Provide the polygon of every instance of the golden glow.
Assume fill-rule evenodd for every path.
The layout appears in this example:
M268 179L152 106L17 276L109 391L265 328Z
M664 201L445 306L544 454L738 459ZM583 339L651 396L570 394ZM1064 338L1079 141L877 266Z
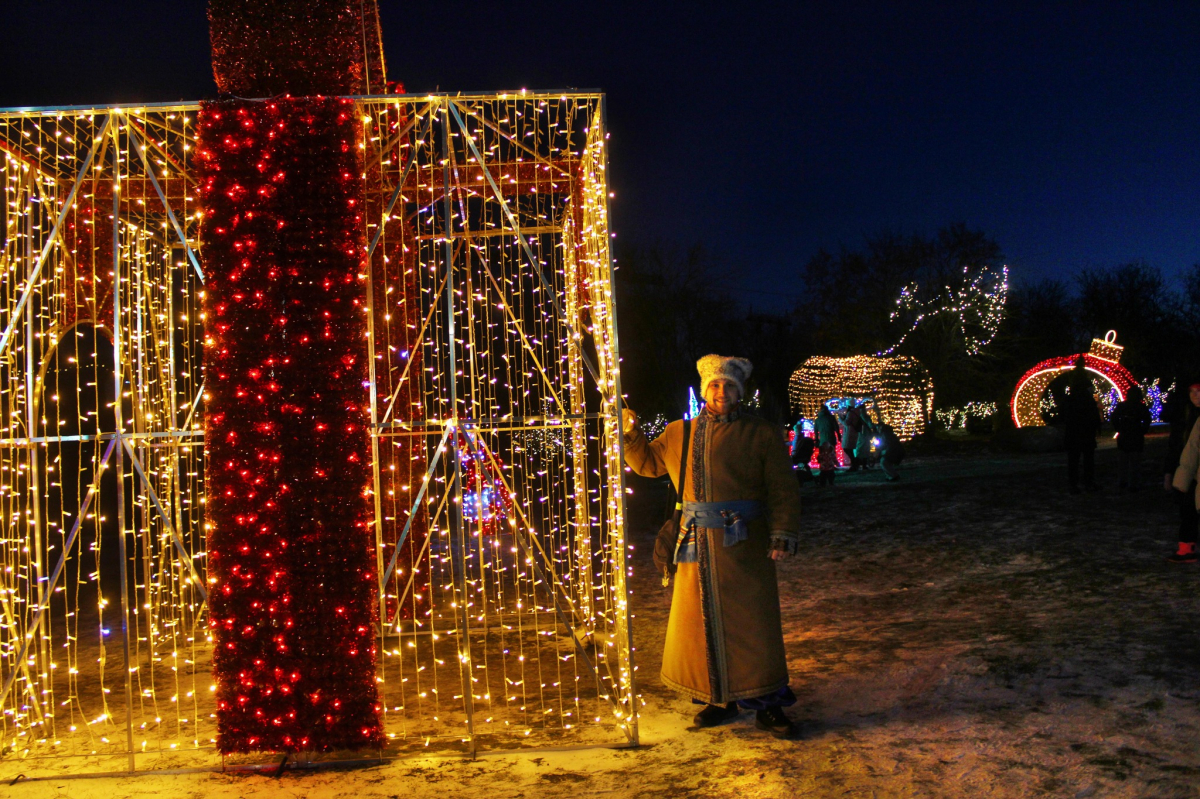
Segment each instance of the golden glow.
M606 141L599 94L392 97L361 102L370 183L378 197L363 225L365 241L379 240L363 276L363 308L375 326L363 348L375 371L363 394L377 420L374 447L377 561L384 572L409 517L429 536L411 534L381 590L378 670L386 733L395 746L459 745L487 735L498 747L544 735L577 743L637 740L637 703L630 646L618 362L610 262ZM201 253L194 238L200 216L191 175L194 104L109 116L107 109L0 115L6 232L0 300L0 329L13 329L0 355L0 510L3 514L0 676L16 675L1 706L0 737L20 756L93 754L108 761L63 760L76 770L120 770L135 751L137 768L217 763L203 589L220 590L205 574ZM512 497L512 508L494 531L484 527L484 499L466 489L463 455ZM64 549L78 510L93 484L99 488L36 632L40 594ZM113 558L118 524L124 532L129 593L123 606ZM114 351L122 376L123 406L112 405ZM101 241L115 207L116 259ZM94 142L96 150L72 203L65 202ZM119 430L131 448L100 462ZM128 501L121 514L108 477L115 472ZM65 205L72 234L50 235ZM26 639L31 641L25 662L16 662Z
M882 422L890 425L901 440L908 440L924 432L933 407L933 384L919 360L909 356L876 356L861 355L844 358L814 356L807 359L793 374L788 388L792 412L814 420L822 403L834 397L874 398L878 406Z

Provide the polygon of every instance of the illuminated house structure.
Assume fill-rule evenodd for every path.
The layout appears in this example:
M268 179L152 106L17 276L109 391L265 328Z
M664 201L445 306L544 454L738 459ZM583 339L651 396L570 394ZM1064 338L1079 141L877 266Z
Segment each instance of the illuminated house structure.
M881 421L890 425L901 440L908 440L924 432L932 412L933 400L933 385L925 368L916 358L901 355L881 356L860 355L844 358L817 356L810 357L793 373L789 386L789 396L792 412L809 419L815 418L822 404L832 399L848 398L873 400L880 413Z
M603 96L594 92L389 95L379 58L369 93L256 101L25 109L0 111L0 187L5 205L0 296L0 566L0 744L24 774L210 767L236 753L363 750L383 759L411 747L464 753L535 744L636 744L638 722L629 626L618 359L612 289ZM308 151L275 147L276 137L302 144L321 125L344 144L332 155L334 189L296 195L328 207L303 221L316 243L277 262L283 270L300 260L309 272L279 275L256 241L285 239L290 220L271 204L288 192L289 171L316 169ZM320 535L297 526L310 509L345 510L345 531L307 562L303 553ZM315 384L341 393L346 418L316 416L298 400ZM366 555L343 570L358 606L319 604L358 545ZM263 363L222 361L229 340L251 328L266 338L241 351ZM310 482L301 498L271 484L286 467ZM362 724L337 716L355 690L367 697ZM314 491L325 474L354 476L348 493ZM329 613L296 645L302 606ZM272 516L286 500L295 517Z
M1119 363L1123 347L1116 344L1116 331L1108 331L1104 339L1093 339L1088 352L1048 359L1037 364L1026 372L1018 382L1011 400L1012 417L1017 428L1045 426L1043 415L1043 399L1053 380L1073 369L1078 358L1083 358L1085 369L1099 382L1115 394L1115 401L1122 401L1130 387L1138 385L1133 375Z

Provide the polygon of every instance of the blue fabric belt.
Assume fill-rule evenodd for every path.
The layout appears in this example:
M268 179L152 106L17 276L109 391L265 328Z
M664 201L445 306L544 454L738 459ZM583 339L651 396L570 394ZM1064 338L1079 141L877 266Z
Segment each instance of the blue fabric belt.
M697 529L724 529L724 547L732 546L748 538L748 521L763 515L764 507L762 502L750 500L721 502L684 502L682 506L681 537L676 549L675 563L696 563L698 558L696 541Z

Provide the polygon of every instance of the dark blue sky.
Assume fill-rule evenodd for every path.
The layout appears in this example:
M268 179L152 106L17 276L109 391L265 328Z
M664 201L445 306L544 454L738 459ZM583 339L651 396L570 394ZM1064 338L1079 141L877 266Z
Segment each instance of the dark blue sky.
M394 3L381 0L388 73L412 90L601 88L608 93L613 147L614 228L621 238L683 245L703 241L744 274L742 300L774 308L795 288L794 271L820 247L858 246L864 234L888 230L931 233L947 222L963 221L997 237L1018 282L1141 258L1173 275L1200 258L1200 2L1085 3L740 3L704 4L495 2ZM203 2L94 2L46 0L0 11L0 106L212 97Z

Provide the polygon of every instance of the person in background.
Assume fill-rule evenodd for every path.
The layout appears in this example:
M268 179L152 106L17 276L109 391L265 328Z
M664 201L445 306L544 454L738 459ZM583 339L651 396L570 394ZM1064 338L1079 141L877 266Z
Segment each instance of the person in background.
M1163 416L1172 425L1165 464L1164 487L1171 492L1179 507L1179 532L1176 552L1168 557L1169 562L1188 564L1197 562L1197 538L1200 515L1191 495L1195 490L1195 475L1191 477L1192 485L1179 488L1174 479L1179 476L1181 460L1186 444L1190 440L1200 418L1200 380L1184 381L1188 387L1186 392L1174 391Z
M861 400L856 407L861 426L855 451L855 457L860 467L866 470L872 466L871 450L873 438L877 436L877 427L871 418L866 400Z
M1094 396L1092 382L1085 368L1082 356L1076 362L1068 377L1068 392L1063 404L1062 417L1065 424L1065 443L1068 455L1068 475L1071 494L1080 494L1080 466L1082 461L1083 487L1090 492L1098 489L1094 479L1094 455L1096 447L1096 438L1102 423L1098 405Z
M799 729L783 710L797 701L789 686L775 563L794 556L799 549L801 498L778 427L739 408L753 365L746 359L708 355L697 361L705 407L691 423L687 475L679 489L682 502L681 528L673 557L677 567L660 675L665 685L704 706L694 717L697 727L710 727L734 720L744 708L756 711L755 727L779 738L795 737ZM636 414L625 408L623 422L626 462L634 472L649 478L668 474L678 483L684 436L684 421L674 421L651 443L638 428Z
M1140 387L1135 385L1129 388L1124 399L1115 406L1110 421L1117 434L1117 445L1119 453L1119 490L1138 491L1139 487L1145 435L1151 424L1151 414L1144 402Z
M811 470L810 463L815 446L815 440L805 435L803 428L804 419L799 419L793 428L793 440L791 446L791 460L798 479L802 482L809 482L814 479Z
M842 448L850 462L849 472L857 471L860 465L856 453L860 435L863 427L861 416L853 400L849 400L848 405L841 417Z
M823 402L814 425L817 438L819 475L818 480L818 486L833 485L837 466L836 453L836 448L838 440L838 421L827 406Z
M898 467L905 457L905 449L903 444L896 435L892 427L887 424L879 424L878 428L882 453L880 464L889 481L899 481Z

